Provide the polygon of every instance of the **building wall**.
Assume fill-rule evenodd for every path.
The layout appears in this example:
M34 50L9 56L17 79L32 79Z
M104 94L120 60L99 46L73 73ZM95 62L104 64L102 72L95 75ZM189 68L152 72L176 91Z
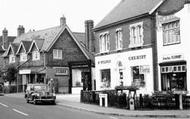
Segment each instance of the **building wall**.
M151 94L153 91L153 73L152 48L145 48L147 49L136 50L128 52L124 52L115 54L112 54L104 56L98 56L95 58L96 72L95 70L96 78L97 90L111 89L115 89L115 86L119 86L120 85L120 81L119 77L120 77L119 73L119 69L122 69L123 71L123 85L126 86L131 86L132 84L133 79L132 78L132 69L131 71L132 66L145 66L147 71L147 72L144 73L145 85L144 87L140 88L140 90L136 93ZM111 84L110 88L102 88L101 75L100 71L104 69L110 69L111 79ZM122 67L118 66L118 62L120 62L122 63ZM141 58L135 58L133 57L138 57L139 55Z
M110 51L115 51L116 49L116 40L115 42L116 29L120 28L122 29L123 39L123 49L129 49L130 39L129 41L130 37L130 31L129 27L132 23L133 24L140 22L143 22L143 30L144 44L142 45L151 45L152 33L151 31L153 27L153 23L151 17L147 17L143 18L127 22L128 23L119 24L119 25L108 28L98 31L95 32L96 42L96 53L99 53L99 37L101 33L105 32L109 32L110 36Z
M75 61L83 61L87 60L83 53L82 52L72 38L69 34L67 30L65 30L59 38L54 45L47 54L46 56L47 60L47 65L50 66L68 66L68 62ZM53 49L62 49L63 53L63 55L62 53L63 59L61 60L57 60L53 59Z
M189 75L190 67L190 57L189 53L190 49L189 44L189 35L190 21L189 23L190 17L190 5L188 4L186 4L185 7L176 13L174 15L180 18L180 34L181 40L179 44L170 45L166 46L163 45L163 33L161 25L161 21L160 23L157 15L157 39L158 47L157 45L158 53L158 64L165 62L183 61L182 60L186 61L186 62L187 70L186 68L187 74L187 90L190 91L190 73ZM160 68L158 65L159 75L159 90L161 90L161 73ZM177 55L181 56L178 58L172 58L172 56L176 56ZM164 59L164 57L168 57L171 59ZM159 17L161 17L160 15Z

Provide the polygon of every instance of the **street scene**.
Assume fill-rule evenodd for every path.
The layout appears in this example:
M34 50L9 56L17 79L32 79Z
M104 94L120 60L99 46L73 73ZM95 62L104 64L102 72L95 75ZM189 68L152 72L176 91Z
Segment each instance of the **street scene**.
M73 119L77 118L100 119L126 119L169 118L190 118L190 49L189 45L190 11L190 0L106 0L102 0L101 4L97 1L92 1L84 0L78 1L56 0L58 1L47 0L44 6L43 0L37 1L35 0L26 2L22 0L12 2L9 0L0 0L0 13L2 16L0 23L0 49L0 119ZM14 20L13 21L9 11L13 11ZM12 10L6 10L12 4Z

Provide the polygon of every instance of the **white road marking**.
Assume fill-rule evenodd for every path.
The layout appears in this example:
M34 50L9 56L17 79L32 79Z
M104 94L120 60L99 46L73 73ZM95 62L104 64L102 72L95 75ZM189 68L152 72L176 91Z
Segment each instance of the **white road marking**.
M13 108L13 112L14 111L21 114L25 116L27 116L29 115L25 113Z
M111 116L109 117L112 119L118 119L118 118Z
M2 103L0 103L0 105L5 106L3 107L8 107L8 106Z

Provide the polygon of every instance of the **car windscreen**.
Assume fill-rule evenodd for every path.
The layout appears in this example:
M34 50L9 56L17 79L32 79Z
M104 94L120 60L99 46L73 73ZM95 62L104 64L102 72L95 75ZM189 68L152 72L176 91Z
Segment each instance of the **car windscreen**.
M44 85L36 85L38 86L34 86L34 91L46 91L46 86Z

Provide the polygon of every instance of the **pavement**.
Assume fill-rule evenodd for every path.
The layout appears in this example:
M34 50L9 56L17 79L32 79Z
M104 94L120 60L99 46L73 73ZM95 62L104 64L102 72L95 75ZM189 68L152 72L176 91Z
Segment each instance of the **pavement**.
M156 118L190 118L190 110L133 110L121 109L110 107L101 107L98 105L82 103L80 103L80 95L74 94L57 94L56 98L57 104L57 105L61 105L70 108L81 110L95 113L100 114L115 116L133 117L139 117ZM7 95L17 97L24 97L24 94L20 93L16 94L5 94Z

